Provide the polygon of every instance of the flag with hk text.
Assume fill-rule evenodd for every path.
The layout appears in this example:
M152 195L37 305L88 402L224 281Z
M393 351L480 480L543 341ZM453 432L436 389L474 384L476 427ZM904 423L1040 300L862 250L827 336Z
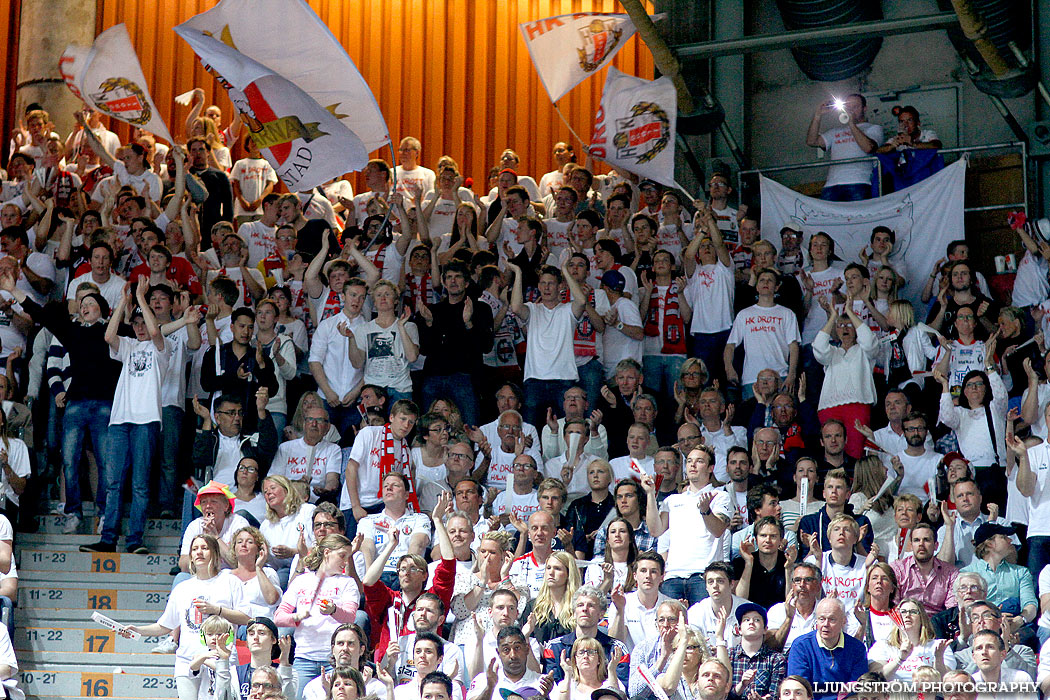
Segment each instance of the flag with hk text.
M91 47L69 44L59 60L59 71L68 88L92 109L113 118L143 129L173 144L173 140L151 97L136 53L125 25L118 24L98 35Z
M602 160L610 165L674 188L674 155L677 109L677 94L672 81L667 76L651 81L625 74L611 66L606 79L589 149L591 157Z

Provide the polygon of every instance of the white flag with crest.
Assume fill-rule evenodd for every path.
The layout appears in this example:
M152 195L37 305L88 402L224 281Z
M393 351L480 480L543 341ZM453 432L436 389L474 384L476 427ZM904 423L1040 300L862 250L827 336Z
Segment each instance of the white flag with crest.
M280 178L292 192L309 190L345 173L363 168L368 159L367 149L359 137L337 118L292 82L213 37L183 25L175 28L176 32L189 43L205 65L226 89L257 146Z
M637 30L627 14L573 13L522 23L519 27L538 74L552 101L556 102L578 84L606 65Z
M59 60L60 73L70 90L92 108L101 113L145 130L171 143L172 137L152 100L136 53L124 23L114 26L97 36L91 47L69 44Z
M648 178L670 187L676 187L674 180L674 152L677 109L677 94L671 79L665 76L653 81L627 75L610 66L605 84L589 150L591 156L644 178Z
M213 8L191 18L175 29L190 28L212 36L293 83L331 113L359 137L369 151L377 150L390 141L387 125L370 88L338 40L304 0L222 0Z

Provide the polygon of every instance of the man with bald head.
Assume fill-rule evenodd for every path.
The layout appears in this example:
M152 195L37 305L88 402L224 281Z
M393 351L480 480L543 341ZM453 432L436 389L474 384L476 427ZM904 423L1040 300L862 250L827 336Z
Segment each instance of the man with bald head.
M552 552L553 541L557 531L555 522L550 513L541 510L531 514L528 520L528 536L533 550L514 560L509 571L508 577L520 591L528 589L532 598L536 597L539 593L543 578L546 563Z
M825 598L816 605L815 630L800 637L792 645L788 654L787 675L799 675L810 680L816 688L832 682L846 683L857 680L868 668L866 647L862 642L845 633L846 614L842 601L836 598ZM836 693L815 693L814 698L834 698Z

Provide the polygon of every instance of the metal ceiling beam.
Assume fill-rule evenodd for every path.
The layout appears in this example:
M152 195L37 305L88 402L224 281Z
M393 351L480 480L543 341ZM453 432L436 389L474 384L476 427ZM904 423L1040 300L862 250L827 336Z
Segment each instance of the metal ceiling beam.
M959 23L954 11L929 15L862 22L815 29L791 30L773 34L754 35L742 38L686 44L671 48L678 57L706 58L783 49L803 45L940 30Z

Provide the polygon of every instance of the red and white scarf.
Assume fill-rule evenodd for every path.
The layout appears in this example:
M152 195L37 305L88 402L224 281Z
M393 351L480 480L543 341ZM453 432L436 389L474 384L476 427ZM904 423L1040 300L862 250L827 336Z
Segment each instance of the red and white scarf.
M589 316L585 311L575 326L573 340L575 357L597 357L597 333ZM585 289L588 293L588 301L590 305L594 306L594 289L585 285ZM561 293L561 300L564 304L570 301L570 294L568 289L563 289Z
M672 280L663 299L663 343L662 354L684 354L686 350L685 331L679 308L678 295L679 291L677 281ZM661 336L660 327L660 311L661 301L655 289L650 299L644 326L644 332L647 337L656 337Z
M406 273L404 279L404 286L403 299L405 305L414 310L420 301L429 305L436 304L440 299L437 288L428 272L420 276L411 273Z
M378 464L380 474L380 488L377 496L382 499L382 484L388 474L395 473L400 473L406 476L409 485L408 494L408 502L415 512L421 512L410 468L409 450L406 440L394 438L389 423L384 426L384 428Z

